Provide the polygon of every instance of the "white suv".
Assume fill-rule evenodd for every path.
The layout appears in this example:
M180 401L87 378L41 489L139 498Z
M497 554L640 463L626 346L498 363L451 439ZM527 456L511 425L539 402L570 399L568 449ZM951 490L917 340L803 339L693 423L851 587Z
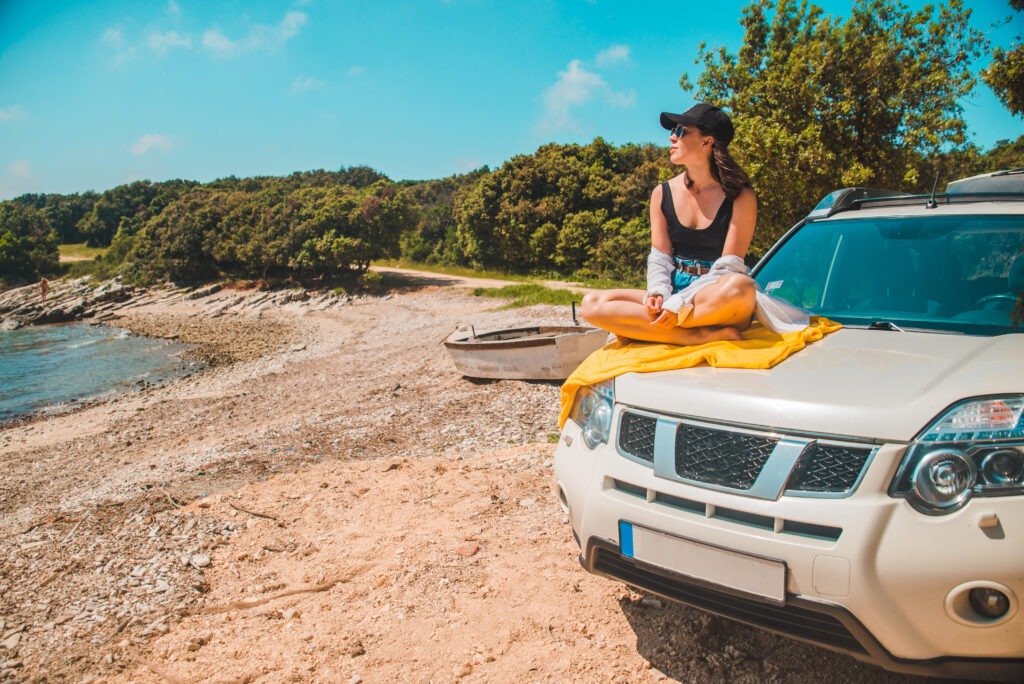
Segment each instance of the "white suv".
M957 181L942 196L912 196L855 188L833 192L773 247L752 273L764 290L844 325L770 370L700 368L619 376L615 380L580 390L554 457L556 482L587 570L702 609L870 661L890 670L949 677L1024 679L1024 329L1013 322L1024 310L1024 169Z

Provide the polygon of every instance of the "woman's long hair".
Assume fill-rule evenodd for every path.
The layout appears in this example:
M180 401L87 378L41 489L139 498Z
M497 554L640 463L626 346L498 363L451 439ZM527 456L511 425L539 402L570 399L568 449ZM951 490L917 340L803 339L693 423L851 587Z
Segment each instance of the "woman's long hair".
M747 174L732 157L728 151L727 146L716 139L712 146L712 153L710 159L710 171L713 177L723 189L725 195L730 199L735 199L746 186L752 188L752 184ZM711 132L701 127L698 127L702 135L713 136ZM686 181L687 188L691 187L693 182L687 174Z

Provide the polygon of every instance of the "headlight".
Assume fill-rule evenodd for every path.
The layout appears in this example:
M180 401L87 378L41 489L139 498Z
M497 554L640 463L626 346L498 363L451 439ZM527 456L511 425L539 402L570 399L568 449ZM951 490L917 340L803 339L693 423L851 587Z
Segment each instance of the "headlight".
M969 400L954 406L936 420L916 438L909 448L891 489L893 495L906 497L918 511L935 515L948 513L962 508L972 496L999 496L1024 493L1024 396L1014 395Z
M950 449L940 449L926 454L918 463L914 470L911 483L913 493L917 500L938 512L957 509L962 506L971 493L976 477L976 469L970 459L960 452Z
M570 416L577 424L581 426L583 439L588 448L593 449L603 443L607 443L610 433L614 401L614 381L610 380L596 385L581 388L576 395Z

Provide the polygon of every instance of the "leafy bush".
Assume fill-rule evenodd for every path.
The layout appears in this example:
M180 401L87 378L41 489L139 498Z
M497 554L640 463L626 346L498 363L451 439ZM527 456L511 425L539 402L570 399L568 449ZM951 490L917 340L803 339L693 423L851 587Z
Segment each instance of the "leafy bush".
M59 259L57 235L41 212L18 203L9 201L0 203L0 282L10 285L20 282L28 282L36 280L42 275L56 273Z

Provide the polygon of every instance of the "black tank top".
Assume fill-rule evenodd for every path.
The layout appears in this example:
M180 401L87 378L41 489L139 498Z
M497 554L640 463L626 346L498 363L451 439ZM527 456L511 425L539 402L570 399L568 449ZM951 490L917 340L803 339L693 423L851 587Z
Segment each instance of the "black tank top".
M732 214L733 201L726 196L711 224L706 229L697 229L684 226L680 223L675 210L668 182L663 182L662 187L662 195L661 210L666 219L674 256L679 258L712 261L722 256Z

